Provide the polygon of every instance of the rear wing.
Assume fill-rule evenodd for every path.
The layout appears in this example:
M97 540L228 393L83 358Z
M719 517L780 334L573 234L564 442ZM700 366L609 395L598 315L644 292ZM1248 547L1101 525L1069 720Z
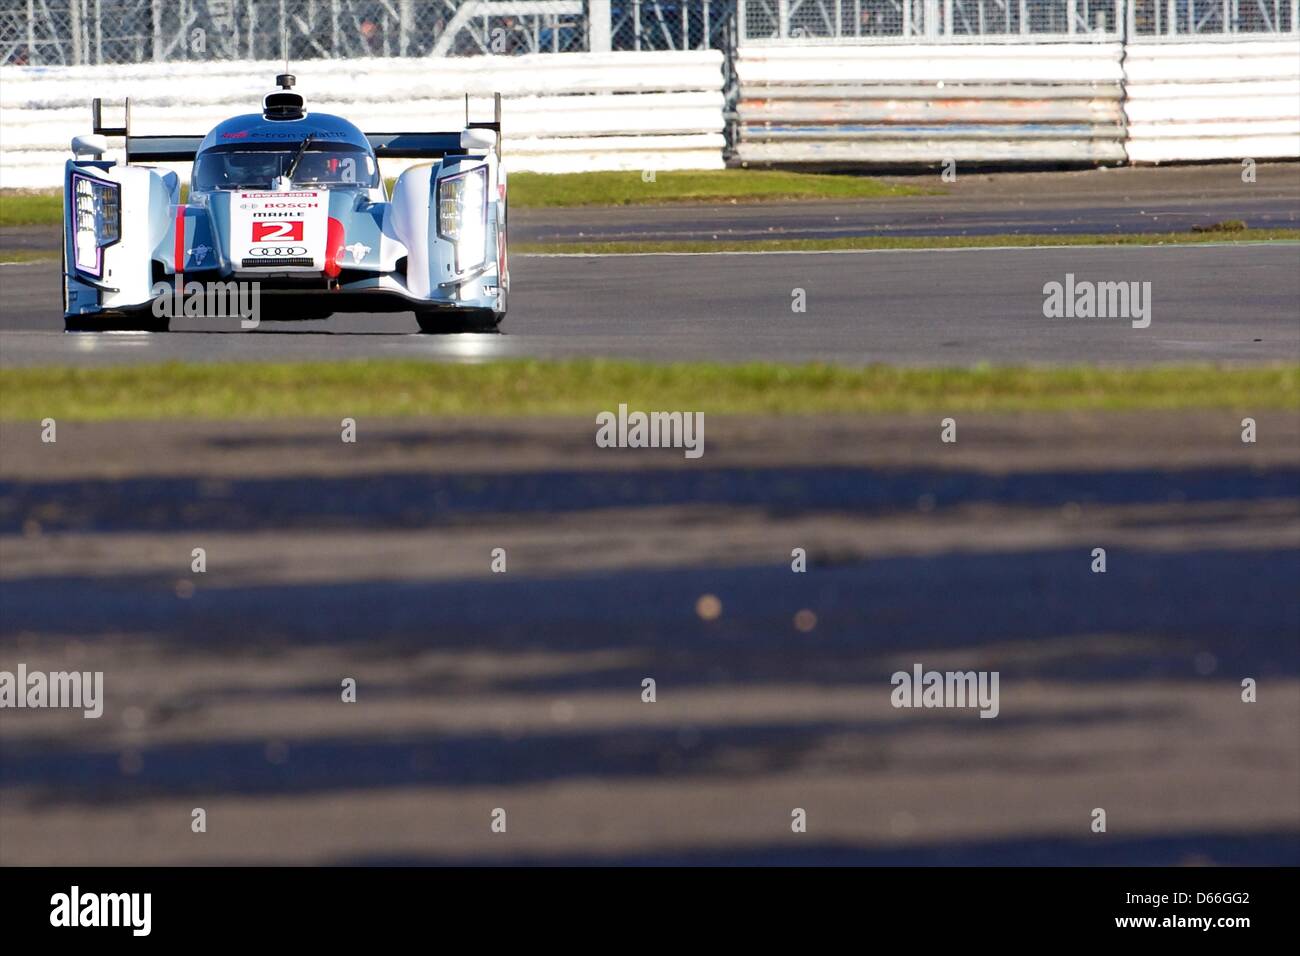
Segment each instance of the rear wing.
M431 133L402 132L398 133L365 133L378 158L397 158L412 159L439 158L449 155L463 155L468 151L462 146L460 132L437 132ZM494 120L490 122L469 122L468 117L468 94L466 98L466 129L486 129L496 133L496 152L500 157L502 142L502 116L501 93L494 93Z
M133 136L130 132L130 103L128 97L124 106L124 125L120 127L108 127L103 124L101 98L94 98L92 104L93 132L98 135L123 137L125 142L124 150L126 162L166 162L193 161L204 137L181 135L149 136Z
M124 137L125 162L193 162L204 137L187 135L132 135L130 131L130 100L126 99L124 107L124 125L120 127L107 127L102 124L102 100L96 97L92 102L93 132L98 135ZM378 158L428 159L465 153L459 132L396 132L365 134ZM502 109L500 92L494 95L495 119L491 122L467 122L466 128L491 130L496 133L496 150L499 157L502 143L501 128Z

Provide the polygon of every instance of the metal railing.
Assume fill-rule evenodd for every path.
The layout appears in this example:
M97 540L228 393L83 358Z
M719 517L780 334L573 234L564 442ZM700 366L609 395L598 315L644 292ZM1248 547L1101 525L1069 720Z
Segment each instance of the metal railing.
M1131 10L1131 33L1136 36L1153 37L1161 36L1211 38L1244 34L1251 35L1296 34L1300 20L1300 2L1296 0L1133 0Z
M1014 41L1041 42L1044 38L1115 39L1124 36L1159 38L1230 38L1237 35L1295 35L1300 17L1297 13L1298 0L738 0L743 42L790 43L825 41L871 42Z
M0 64L73 65L236 59L267 60L283 56L283 37L287 37L290 59L502 55L587 51L724 49L737 0L0 0Z
M709 49L733 50L738 43L791 44L811 42L1037 42L1047 39L1204 39L1298 34L1300 0L0 0L0 64L69 65L280 58L286 38L290 59L504 55L545 52Z

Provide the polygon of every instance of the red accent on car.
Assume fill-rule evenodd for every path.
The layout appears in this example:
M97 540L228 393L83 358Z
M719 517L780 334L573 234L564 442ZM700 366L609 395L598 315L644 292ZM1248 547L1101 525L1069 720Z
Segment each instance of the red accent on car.
M345 234L343 225L341 221L329 216L328 223L324 270L326 275L332 278L336 277L340 274L345 242Z
M183 288L183 272L185 264L185 225L186 205L178 205L176 211L174 247L174 271L178 290Z

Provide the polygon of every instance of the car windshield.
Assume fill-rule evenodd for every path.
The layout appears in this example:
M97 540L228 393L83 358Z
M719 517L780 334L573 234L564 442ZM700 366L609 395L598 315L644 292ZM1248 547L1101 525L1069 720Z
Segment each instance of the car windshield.
M194 167L191 188L196 191L207 191L254 188L269 189L291 166L301 143L290 143L258 148L245 145L228 145L213 147L198 157ZM312 142L294 171L292 183L297 186L353 186L373 188L378 186L378 170L373 156L361 147L345 144Z

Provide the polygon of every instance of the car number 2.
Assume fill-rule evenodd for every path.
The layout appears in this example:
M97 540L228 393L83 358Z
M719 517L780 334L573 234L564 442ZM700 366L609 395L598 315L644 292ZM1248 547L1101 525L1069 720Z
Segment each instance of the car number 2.
M254 221L252 225L252 242L259 242L303 240L303 221Z

